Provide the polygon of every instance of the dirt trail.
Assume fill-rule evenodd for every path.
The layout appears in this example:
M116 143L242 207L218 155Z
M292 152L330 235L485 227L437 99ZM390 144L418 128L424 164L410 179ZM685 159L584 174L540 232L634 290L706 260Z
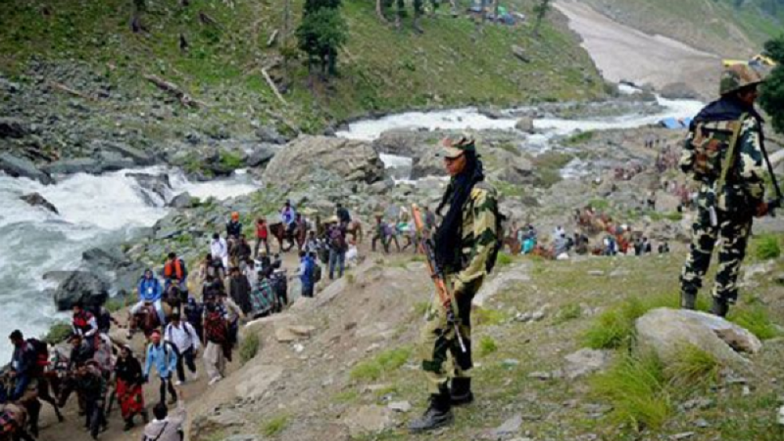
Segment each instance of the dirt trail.
M554 5L569 18L569 26L583 38L583 47L587 50L606 79L613 82L628 80L640 84L648 83L658 88L674 83L683 82L701 94L708 97L715 95L716 84L721 65L719 56L700 51L681 42L659 35L650 35L612 20L584 4L571 0L558 0Z

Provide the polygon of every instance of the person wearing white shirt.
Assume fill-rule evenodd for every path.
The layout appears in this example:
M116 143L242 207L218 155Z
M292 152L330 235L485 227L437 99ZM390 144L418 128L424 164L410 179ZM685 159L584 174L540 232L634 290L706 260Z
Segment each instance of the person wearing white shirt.
M228 247L225 239L221 238L219 234L215 233L213 236L213 239L210 245L211 253L213 259L218 259L222 262L224 269L228 268Z
M181 321L180 315L176 313L171 316L171 322L166 326L164 334L164 339L172 344L177 351L177 364L176 368L178 379L175 385L181 385L185 380L184 365L187 365L193 380L197 380L198 376L194 360L196 355L200 348L200 343L198 335L193 327L190 323Z

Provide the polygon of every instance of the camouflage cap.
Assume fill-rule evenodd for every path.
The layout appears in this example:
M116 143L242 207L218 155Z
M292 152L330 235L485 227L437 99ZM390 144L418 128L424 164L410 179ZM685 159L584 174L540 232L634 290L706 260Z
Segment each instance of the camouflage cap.
M736 64L726 68L722 74L720 84L720 95L724 96L725 95L739 90L745 87L756 85L761 83L764 81L760 73L751 67L745 64Z
M447 137L442 140L442 144L443 148L442 155L446 158L454 159L460 156L467 151L475 151L475 141L469 134L463 134L458 137L452 138Z

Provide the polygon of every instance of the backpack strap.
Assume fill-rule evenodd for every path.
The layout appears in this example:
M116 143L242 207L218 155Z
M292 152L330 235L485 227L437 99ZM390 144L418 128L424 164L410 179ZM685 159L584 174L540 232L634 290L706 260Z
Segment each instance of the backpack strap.
M165 431L168 424L168 422L164 422L163 428L161 430L158 435L154 438L149 441L158 441L161 437Z
M734 165L734 158L737 147L738 139L743 126L743 124L749 113L743 113L740 117L733 131L728 152L723 165L720 178L718 182L717 189L718 191L722 191L730 168Z

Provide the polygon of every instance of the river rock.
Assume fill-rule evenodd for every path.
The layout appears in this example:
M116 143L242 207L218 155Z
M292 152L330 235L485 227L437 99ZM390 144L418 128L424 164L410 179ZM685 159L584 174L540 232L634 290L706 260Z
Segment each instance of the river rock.
M81 301L86 307L100 305L104 303L108 297L109 283L92 273L84 271L74 271L64 280L60 284L56 290L54 296L54 300L58 311L63 311L70 310L76 303Z
M692 87L685 83L681 82L677 82L668 84L661 88L660 93L661 96L668 99L684 99L688 100L699 99L701 98L699 94Z
M446 176L447 174L444 165L444 160L440 150L435 148L423 153L421 156L414 158L411 174L411 179L419 179L430 176Z
M67 159L56 161L43 167L43 170L51 174L69 174L82 173L97 174L104 170L103 169L100 160L92 157L82 157L78 158Z
M270 146L261 145L261 146L254 148L252 152L248 156L245 162L248 167L259 167L268 163L273 158L277 151L276 149Z
M94 150L112 152L129 159L136 165L145 166L154 164L155 160L151 155L143 151L122 143L100 140L95 140L90 145Z
M664 362L677 359L684 345L693 345L712 354L720 361L735 366L742 366L750 362L741 353L754 354L762 348L760 340L747 330L720 317L697 311L658 308L647 313L636 321L637 340L641 348L653 349Z
M29 194L20 197L20 199L26 202L32 206L39 206L55 214L59 214L57 208L50 202L37 192Z
M21 158L8 153L0 153L0 170L12 177L23 177L39 181L45 185L53 184L53 181L49 174L36 168L35 164L31 161L25 158Z
M377 152L409 157L418 157L422 155L427 147L427 142L426 137L428 134L406 129L393 129L383 132L377 139L373 141L373 147Z
M607 367L610 360L610 352L601 350L594 350L585 348L566 356L565 359L567 364L564 370L565 374L568 379L575 379L590 374L594 372L603 370Z
M282 136L274 126L260 126L256 131L256 135L259 140L264 143L275 144L285 144L288 140L283 136Z
M165 206L172 208L179 209L191 208L193 205L193 197L188 192L184 192L179 194L170 200Z
M97 267L110 270L129 266L131 262L120 249L115 247L109 248L101 248L97 247L86 250L82 255L82 260L90 267Z
M384 178L383 164L377 152L367 143L359 141L319 136L300 136L275 155L268 165L263 175L264 181L276 185L301 185L308 182L313 183L321 181L324 177L331 176L344 181L356 181L370 184Z
M30 131L28 125L21 120L14 118L2 117L4 118L0 118L0 138L21 138L27 135Z
M143 191L141 192L145 197L147 204L154 206L159 206L160 204L155 201L156 197L164 202L168 200L172 189L168 175L164 174L159 174L155 175L143 173L129 173L125 176L135 179Z
M535 131L533 118L529 117L522 117L516 122L515 127L516 129L526 133L532 134Z

